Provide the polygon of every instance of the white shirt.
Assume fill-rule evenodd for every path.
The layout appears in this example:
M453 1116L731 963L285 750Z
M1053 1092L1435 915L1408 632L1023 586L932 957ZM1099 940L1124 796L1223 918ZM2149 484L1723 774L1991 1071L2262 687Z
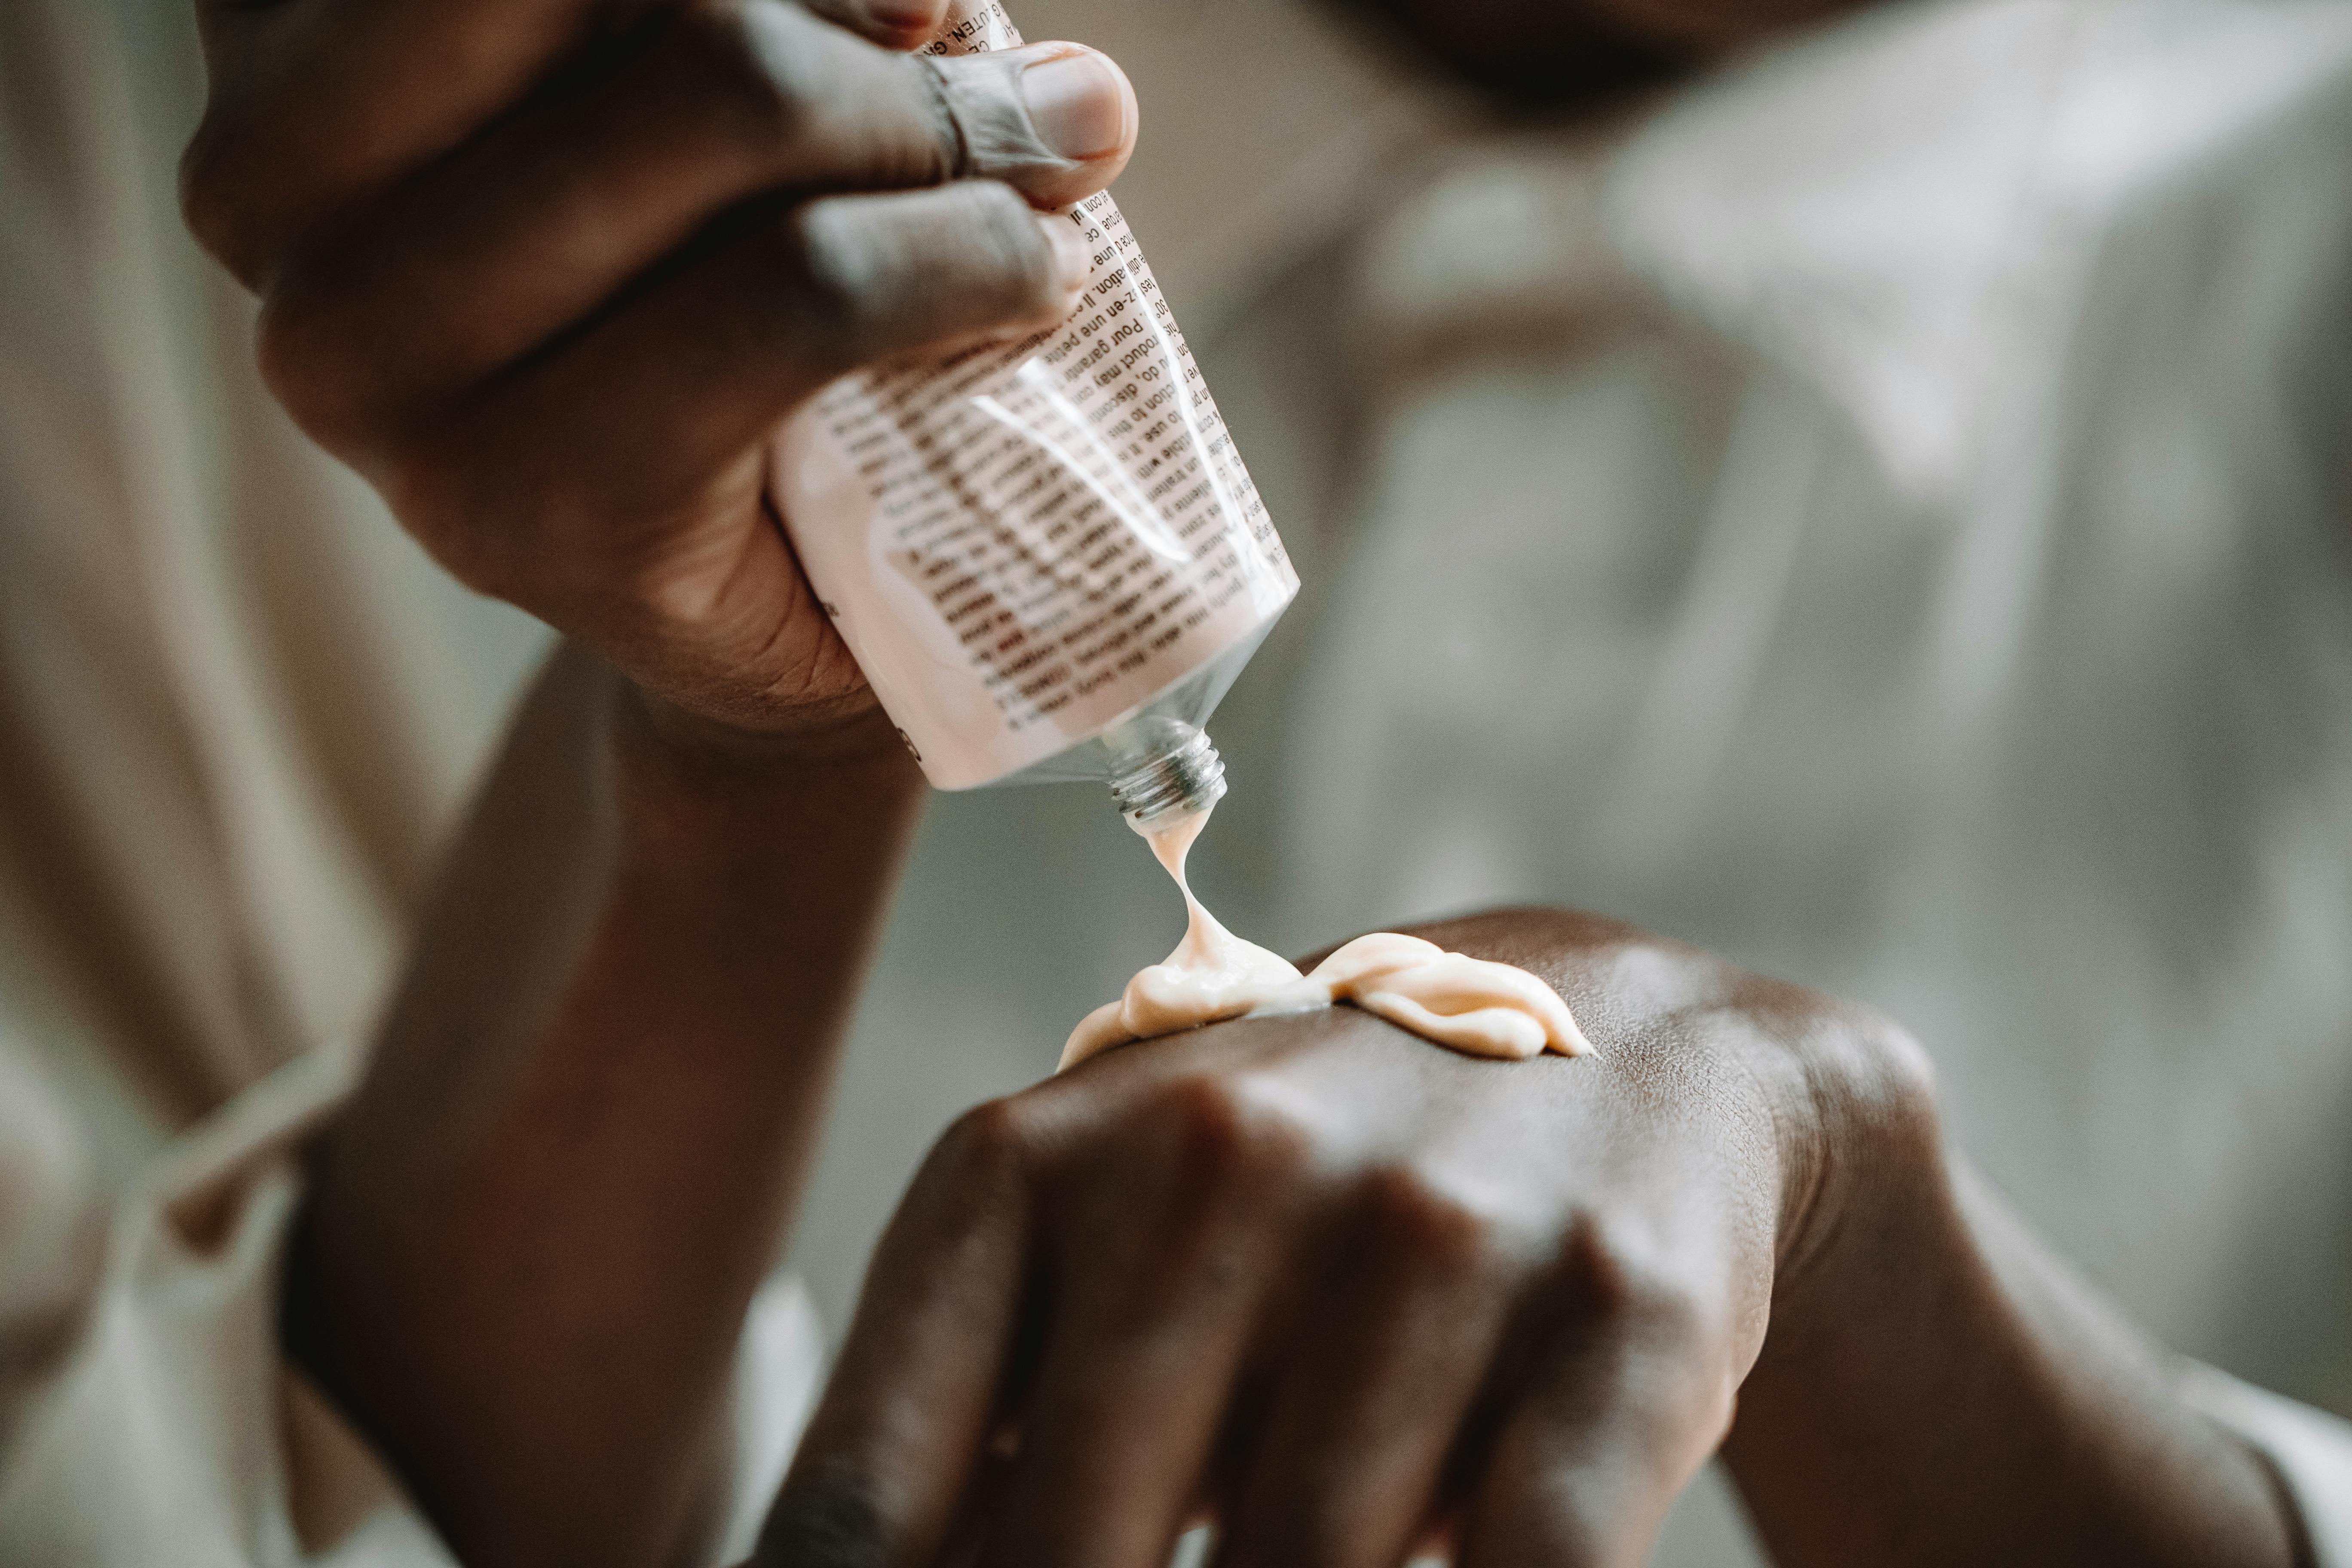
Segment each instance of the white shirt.
M1465 154L1366 240L1354 296L1369 462L1343 572L1326 572L1291 724L1286 893L1299 940L1381 919L1524 899L1592 906L1893 1013L1936 1057L1952 1135L2061 1251L2172 1346L2345 1411L2352 1403L2352 6L2269 0L2006 0L1886 8L1775 50L1582 143L1523 140ZM2347 1562L2352 1427L2305 1411L2290 1428L2215 1396L2294 1476L2325 1561ZM1370 827L1402 860L1351 854Z

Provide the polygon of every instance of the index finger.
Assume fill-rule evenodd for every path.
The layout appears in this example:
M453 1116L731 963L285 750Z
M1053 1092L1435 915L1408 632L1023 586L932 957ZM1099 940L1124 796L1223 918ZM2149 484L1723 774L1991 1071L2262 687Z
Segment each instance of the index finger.
M197 0L210 87L206 112L182 162L182 203L199 238L248 286L259 288L289 247L345 206L457 148L573 59L600 47L626 47L628 34L652 17L689 5L730 12L730 0ZM948 0L817 0L807 7L877 42L904 48L927 37L939 26Z
M761 1535L753 1563L772 1568L799 1568L811 1563L929 1564L944 1546L981 1461L1007 1383L1027 1276L1031 1192L1016 1106L997 1100L965 1114L935 1149L877 1248L847 1342Z

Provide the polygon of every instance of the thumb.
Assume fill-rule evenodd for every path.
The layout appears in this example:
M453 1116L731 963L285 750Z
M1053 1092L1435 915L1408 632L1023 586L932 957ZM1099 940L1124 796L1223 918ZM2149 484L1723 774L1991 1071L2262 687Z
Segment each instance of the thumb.
M935 86L942 142L951 149L952 175L994 178L1014 185L1036 206L1060 207L1101 189L1118 176L1133 152L1140 119L1133 88L1122 70L1107 56L1077 44L1053 42L1015 49L952 57L916 56Z

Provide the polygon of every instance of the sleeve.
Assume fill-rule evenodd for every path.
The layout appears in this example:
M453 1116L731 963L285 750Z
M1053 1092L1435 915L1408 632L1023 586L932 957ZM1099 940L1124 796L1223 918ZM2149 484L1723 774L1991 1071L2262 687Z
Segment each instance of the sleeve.
M211 1568L457 1568L454 1560L369 1444L278 1350L276 1317L284 1243L301 1193L300 1147L343 1100L353 1068L342 1053L317 1052L263 1079L173 1144L112 1208L100 1280L71 1355L26 1412L0 1460L0 1562L74 1563L79 1568L147 1568L161 1562ZM779 1276L754 1300L738 1363L737 1464L722 1546L745 1550L792 1448L816 1383L820 1352L814 1313L797 1282Z
M2240 1381L2206 1366L2190 1366L2181 1389L2188 1402L2239 1436L2270 1463L2300 1519L2315 1568L2352 1568L2352 1423Z

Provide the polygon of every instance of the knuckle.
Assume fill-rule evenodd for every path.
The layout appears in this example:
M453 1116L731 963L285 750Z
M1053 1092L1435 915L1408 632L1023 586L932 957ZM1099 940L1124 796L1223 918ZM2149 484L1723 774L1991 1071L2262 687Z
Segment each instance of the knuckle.
M1310 1127L1271 1085L1250 1074L1227 1075L1199 1073L1175 1077L1156 1088L1146 1110L1155 1127L1171 1141L1178 1164L1202 1190L1294 1181L1316 1163L1316 1139Z
M803 133L827 87L812 19L798 7L762 0L695 0L674 14L666 41L708 103L722 106L747 136L774 144L793 142Z
M1709 1448L1727 1430L1741 1375L1725 1303L1670 1265L1651 1238L1630 1226L1590 1217L1574 1227L1563 1258L1569 1280L1572 1344L1589 1344L1595 1331L1611 1348L1621 1382L1620 1394L1638 1406L1655 1433L1678 1442L1702 1433Z
M963 222L978 255L985 259L987 275L997 280L1003 310L1009 315L1043 310L1058 302L1061 289L1051 252L1037 226L1034 212L1023 196L1011 186L994 180L968 180L948 188L946 195L967 205Z
M386 426L371 449L362 470L399 522L437 564L477 594L517 605L562 630L598 632L617 620L611 600L612 563L603 542L618 528L609 495L593 475L572 472L561 462L535 461L505 421L490 422L470 409L460 409Z
M183 218L202 248L222 263L247 287L254 287L262 269L251 209L256 183L250 176L246 139L234 120L215 102L208 110L181 156L178 174L178 198Z
M520 564L533 552L517 547L515 531L477 523L471 516L462 513L445 518L429 518L409 530L436 563L465 586L482 596L514 605L561 629L579 620L541 590L541 584Z
M1044 321L1065 306L1047 240L1019 195L993 181L968 181L918 194L826 197L807 203L789 213L773 232L782 251L774 268L788 282L772 296L783 318L774 329L810 370L834 375L892 353L970 332Z
M1016 1177L1029 1166L1036 1144L1034 1117L1021 1097L1010 1096L981 1102L959 1115L939 1140L930 1161L940 1178L963 1186L988 1184Z
M223 163L222 138L215 120L208 113L182 153L178 168L178 199L183 218L201 247L225 262L235 248L235 210Z
M935 184L954 172L963 134L919 58L877 50L787 0L688 0L671 20L667 41L689 91L743 146L765 150L796 170L812 162L827 169L850 157L865 174L859 184L873 189Z
M1854 1067L1847 1077L1856 1094L1881 1120L1905 1124L1933 1123L1939 1092L1933 1060L1922 1044L1895 1020L1868 1008L1846 1007L1838 1020L1842 1053Z
M860 205L856 198L835 198L808 203L787 216L781 239L788 250L789 300L793 313L791 334L802 351L846 366L856 363L856 346L870 332L877 283L887 259L866 226L856 221Z
M1811 1170L1818 1183L1829 1167L1827 1148L1870 1148L1887 1160L1915 1162L1938 1160L1941 1139L1939 1092L1932 1059L1922 1045L1896 1022L1871 1008L1813 997L1788 1042L1802 1066L1805 1105L1816 1143Z
M1362 1177L1362 1196L1377 1246L1444 1278L1465 1279L1478 1277L1501 1265L1517 1251L1515 1229L1503 1205L1496 1198L1426 1167L1406 1164L1378 1167Z
M271 289L263 300L256 329L256 357L265 383L299 425L329 449L344 454L362 445L376 399L365 356L348 352L334 300L290 278Z
M517 558L530 553L512 547L518 530L511 513L482 490L473 468L444 442L417 432L389 443L371 475L389 508L406 531L438 565L471 590L485 596L528 606L533 597L516 568Z
M1655 1246L1629 1225L1588 1214L1570 1226L1561 1248L1561 1264L1574 1302L1582 1316L1652 1338L1684 1342L1698 1338L1706 1315L1696 1292L1659 1256Z

